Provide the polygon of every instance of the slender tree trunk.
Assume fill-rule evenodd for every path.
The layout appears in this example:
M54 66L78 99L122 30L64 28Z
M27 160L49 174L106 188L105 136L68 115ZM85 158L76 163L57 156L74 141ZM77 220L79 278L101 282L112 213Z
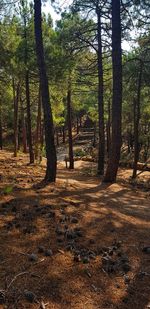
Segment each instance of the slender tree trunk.
M79 121L79 125L81 129L82 127L82 116L80 116Z
M42 101L44 113L45 138L46 146L47 167L46 171L45 180L49 182L54 182L56 179L56 168L57 164L56 151L54 140L54 132L53 123L52 112L50 102L49 90L48 81L45 63L44 54L43 42L42 33L42 27L41 6L41 0L34 0L34 21L35 31L36 49L38 64L40 77L41 91Z
M41 93L40 84L39 86L39 92L38 105L37 120L36 134L35 149L36 149L35 156L36 160L40 160L41 152L41 106L42 108L41 104L42 105L41 97Z
M111 119L110 110L110 100L108 100L108 114L107 129L107 151L108 159L110 157L110 153L111 141L111 121L110 117Z
M0 148L2 151L3 147L3 142L2 129L2 107L0 102Z
M20 151L21 143L21 119L19 119L18 124L18 151Z
M64 144L66 140L65 127L64 125L62 129L63 131L63 142Z
M76 122L76 131L78 135L79 133L79 119L77 115Z
M112 140L110 157L108 161L108 165L104 179L104 182L115 182L117 174L119 164L121 147L121 127L122 105L122 61L121 38L121 29L120 6L120 0L112 0L112 53L113 75L113 88L112 111Z
M139 159L140 146L139 143L139 130L140 112L140 101L141 95L142 77L142 68L143 64L141 63L139 75L138 82L137 97L138 98L134 100L134 156L133 173L132 178L135 179L137 174L137 166Z
M13 93L14 107L14 157L17 157L18 145L18 112L19 98L20 90L20 86L19 81L16 88L16 91L15 88L15 82L13 77L12 85L13 89Z
M27 1L22 0L24 1L20 2L22 3L23 11L24 30L24 37L25 43L24 54L25 72L25 83L26 95L27 113L27 117L28 135L29 152L30 158L30 164L34 163L34 156L33 147L32 134L31 117L30 96L29 81L29 77L28 60L28 45L27 28L27 17L26 13L27 7Z
M99 8L97 10L97 21L98 25L97 29L98 37L98 54L97 52L98 60L98 106L99 126L99 144L98 163L98 175L103 175L104 173L104 169L105 149L105 142L104 123L104 111L103 92L103 70L102 51L102 38L101 19L101 12Z
M69 81L69 83L67 97L67 113L68 129L69 145L69 167L70 169L74 169L74 163L73 152L73 148L72 131L72 123L71 106L71 86Z
M56 128L56 143L58 147L59 145L59 128Z
M29 73L27 69L26 72L25 79L26 95L27 112L27 117L28 133L28 138L29 150L30 160L30 164L34 163L34 155L33 148L32 133L31 122L31 118L30 101L30 97L29 80Z
M93 144L94 149L96 146L96 138L97 126L95 121L94 126L94 131Z
M21 115L22 131L22 136L23 152L26 153L27 153L27 138L26 125L25 121L24 110L23 101L21 100L20 99L21 103Z

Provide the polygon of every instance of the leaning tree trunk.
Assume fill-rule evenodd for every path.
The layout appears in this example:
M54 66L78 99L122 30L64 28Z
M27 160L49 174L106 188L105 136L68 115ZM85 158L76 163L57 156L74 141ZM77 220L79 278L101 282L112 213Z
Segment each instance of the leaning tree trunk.
M121 127L122 105L122 61L121 38L121 28L120 5L120 0L112 0L112 53L113 75L113 87L112 110L112 133L111 146L110 157L108 161L108 165L104 179L104 182L115 182L117 174L119 164L121 147Z
M56 179L56 168L57 164L56 151L54 139L54 132L53 123L52 112L50 102L49 90L48 81L45 62L44 55L43 41L42 34L42 26L41 5L41 0L34 0L34 22L35 32L36 48L37 58L39 70L41 89L42 102L43 106L44 114L45 138L46 146L47 168L46 171L45 180L49 182L54 182Z
M73 147L72 130L72 123L71 102L71 88L70 81L68 86L67 101L67 114L68 130L69 146L69 169L74 169L74 164L73 151Z
M139 130L140 112L140 102L141 94L142 76L142 71L143 63L141 63L139 75L138 82L137 97L138 98L134 100L134 158L133 171L132 178L135 179L137 174L137 166L139 159L139 154L140 150L139 143Z
M28 140L29 150L30 160L30 164L34 163L34 155L33 148L32 135L31 120L31 116L30 101L30 97L29 80L29 74L28 70L26 70L25 79L26 95L27 112L27 118L28 134Z
M98 163L98 175L103 175L104 173L104 169L105 149L105 142L104 123L104 111L103 92L103 70L102 51L102 38L101 19L101 12L99 8L97 10L97 20L98 24L97 28L98 38L98 50L97 54L98 58L98 106L99 126L99 144Z

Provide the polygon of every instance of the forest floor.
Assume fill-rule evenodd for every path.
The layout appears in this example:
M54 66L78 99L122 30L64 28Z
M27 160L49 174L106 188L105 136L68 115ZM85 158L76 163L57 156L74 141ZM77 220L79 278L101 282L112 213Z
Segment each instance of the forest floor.
M146 183L150 180L150 173L146 172L140 175L138 186L128 183L132 171L120 169L117 183L111 185L102 183L94 174L95 167L94 163L82 162L75 162L75 171L66 170L63 162L59 164L57 183L45 186L41 183L45 173L45 162L39 165L28 165L28 156L21 154L14 159L12 153L5 151L0 151L0 255L0 304L0 308L21 308L72 309L128 309L143 309L150 308L150 254L143 252L142 247L150 245L150 192Z

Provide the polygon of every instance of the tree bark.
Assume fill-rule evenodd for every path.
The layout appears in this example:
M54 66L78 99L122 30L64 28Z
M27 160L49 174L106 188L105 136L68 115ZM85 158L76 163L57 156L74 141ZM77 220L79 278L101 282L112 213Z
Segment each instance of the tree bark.
M27 137L26 126L25 119L24 110L23 101L21 100L20 99L21 103L21 115L22 131L22 136L23 152L26 153L27 153Z
M27 2L23 0L21 3L23 8L23 13L24 31L24 38L25 42L24 55L25 73L25 87L26 95L27 113L27 118L28 136L29 153L30 157L30 164L34 163L34 154L33 149L32 132L31 117L30 96L29 81L29 77L28 58L28 47L27 28Z
M139 143L139 130L140 112L140 101L141 95L142 77L142 71L143 65L141 62L139 75L138 82L137 97L138 98L134 100L134 156L133 173L132 178L135 179L137 175L137 166L139 159L140 146Z
M108 114L107 129L107 154L108 158L110 157L110 153L111 141L111 117L110 113L111 115L110 106L110 100L108 100Z
M71 88L70 81L68 85L67 102L67 114L68 130L69 146L69 169L74 169L74 163L73 152L73 148L72 131L72 123L71 106Z
M119 164L121 147L121 127L122 105L122 61L121 38L121 28L120 5L120 0L112 0L112 53L113 75L113 87L112 110L112 140L110 156L106 172L104 179L104 182L115 182L117 174Z
M79 133L79 119L77 115L76 122L76 131L78 135Z
M30 97L29 80L29 74L28 70L26 70L25 79L26 95L27 112L27 118L28 134L28 138L29 150L30 160L30 164L34 163L34 157L33 146L32 135L31 120L31 116L30 101Z
M20 84L18 81L17 86L15 90L15 82L13 77L12 85L13 89L13 93L14 107L14 157L17 157L18 147L18 110L19 100L20 88Z
M46 148L47 166L46 171L45 180L49 182L54 182L56 179L56 168L57 164L56 151L54 139L54 132L53 123L52 112L50 102L49 90L48 81L45 62L44 53L43 43L42 32L42 27L41 6L41 0L34 0L34 20L35 32L36 48L37 58L39 70L41 88L42 104L43 104L44 116L45 136Z
M40 160L41 156L41 106L42 108L41 104L42 106L41 97L41 93L40 84L39 87L39 91L38 104L37 119L36 134L35 149L36 149L35 154L35 158L36 160Z
M64 125L62 129L63 131L63 144L65 144L66 138L65 130L65 126Z
M59 145L59 128L56 128L56 143L58 147Z
M103 175L104 173L104 169L105 149L105 142L104 123L104 111L103 92L103 70L102 51L102 40L101 17L101 12L99 8L97 10L97 19L98 27L97 25L98 43L98 50L97 54L98 58L98 106L99 126L99 141L98 160L98 175Z

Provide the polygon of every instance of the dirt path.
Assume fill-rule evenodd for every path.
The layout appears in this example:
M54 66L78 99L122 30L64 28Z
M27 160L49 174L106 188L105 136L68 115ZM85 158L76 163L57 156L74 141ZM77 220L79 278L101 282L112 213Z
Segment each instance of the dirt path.
M1 194L0 207L0 290L0 301L5 303L0 308L42 308L41 301L47 304L46 309L106 309L126 309L143 309L150 308L150 255L142 252L142 248L150 244L150 194L128 184L128 179L131 171L120 170L118 184L108 185L101 184L98 178L89 176L95 168L94 164L83 162L76 162L75 171L71 172L65 169L63 163L59 164L57 184L44 187L40 184L45 174L45 164L28 166L28 157L22 154L15 160L10 152L0 151L0 190ZM36 294L33 304L29 301L31 297L26 290ZM140 176L146 179L150 176L146 173ZM10 281L14 279L9 288Z

